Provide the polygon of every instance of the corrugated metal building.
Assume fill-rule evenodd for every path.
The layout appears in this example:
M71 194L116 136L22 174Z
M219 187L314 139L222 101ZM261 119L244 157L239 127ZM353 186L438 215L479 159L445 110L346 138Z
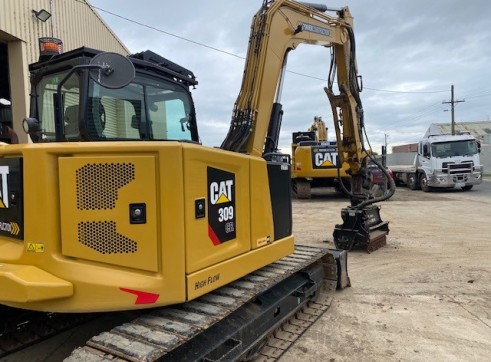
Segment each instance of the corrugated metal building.
M479 122L459 122L455 124L455 134L469 133L481 141L482 144L491 144L491 121L481 121ZM422 138L427 137L430 135L451 134L451 123L432 123ZM417 143L413 143L411 144L407 144L395 146L392 147L392 153L396 153L417 152Z
M22 120L28 115L29 97L29 78L28 65L36 61L39 55L38 39L42 37L54 37L62 40L64 51L68 51L82 46L86 46L97 49L116 52L122 54L129 54L128 50L86 0L0 0L0 97L11 101L12 122L21 142L27 142L27 136L22 130ZM3 101L1 107L5 108L7 102ZM42 17L49 16L48 20Z
M489 143L491 132L491 121L477 121L475 122L459 122L455 123L455 134L464 133L470 133L479 140L484 143ZM432 123L425 134L425 138L429 135L450 134L452 133L452 128L450 123Z

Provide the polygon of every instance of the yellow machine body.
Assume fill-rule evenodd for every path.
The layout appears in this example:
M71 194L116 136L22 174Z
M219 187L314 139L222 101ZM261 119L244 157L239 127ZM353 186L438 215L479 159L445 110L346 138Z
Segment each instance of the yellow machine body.
M15 228L3 226L4 233L23 233L23 239L0 235L0 266L1 304L28 309L71 312L123 310L174 304L191 300L293 252L294 241L291 235L275 239L267 166L263 159L189 143L171 142L95 142L76 142L2 146L3 159L20 159L23 184L22 202L24 213L23 223ZM229 223L221 237L212 225L221 227L220 222ZM2 196L9 191L2 189Z
M195 112L189 89L197 83L192 72L151 52L143 52L128 57L131 67L109 55L83 47L31 66L32 98L31 116L25 124L34 144L0 146L1 203L0 222L0 304L27 309L57 312L112 311L164 306L192 300L294 252L294 240L291 230L291 166L277 150L281 118L280 91L288 53L303 44L326 47L333 55L331 69L337 76L338 94L333 88L334 77L330 77L326 91L332 109L340 160L349 164L354 179L366 163L361 141L362 107L359 98L352 17L348 8L341 8L331 17L317 6L286 0L265 2L254 18L241 89L234 107L230 129L219 149L202 146L197 131ZM132 75L125 83L113 74Z
M307 132L293 132L292 137L292 185L297 198L309 198L311 195L311 187L334 187L339 190L343 190L340 184L342 182L347 186L350 182L351 176L349 173L350 165L347 161L346 155L339 155L339 148L336 141L328 141L327 132L327 128L321 117L314 117L314 120Z

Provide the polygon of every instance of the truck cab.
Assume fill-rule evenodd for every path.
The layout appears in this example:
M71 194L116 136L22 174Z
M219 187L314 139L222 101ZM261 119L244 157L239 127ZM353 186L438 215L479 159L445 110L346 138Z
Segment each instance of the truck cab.
M418 145L418 155L417 166L419 173L419 181L421 188L425 191L432 187L443 188L448 188L459 187L465 190L470 190L475 185L482 184L482 178L483 166L481 165L479 156L480 150L480 145L474 136L467 134L461 135L442 135L430 136L420 141Z

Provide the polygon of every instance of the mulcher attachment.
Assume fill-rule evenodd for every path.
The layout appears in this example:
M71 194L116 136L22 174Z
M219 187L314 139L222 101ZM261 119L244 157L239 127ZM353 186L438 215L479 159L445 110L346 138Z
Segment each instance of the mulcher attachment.
M366 248L367 252L370 253L385 245L386 245L386 236L389 232L388 222L382 222L380 215L380 207L374 205L370 205L360 209L354 207L350 207L342 209L341 216L343 220L343 224L336 224L333 235L335 245L337 249L350 250L354 247Z

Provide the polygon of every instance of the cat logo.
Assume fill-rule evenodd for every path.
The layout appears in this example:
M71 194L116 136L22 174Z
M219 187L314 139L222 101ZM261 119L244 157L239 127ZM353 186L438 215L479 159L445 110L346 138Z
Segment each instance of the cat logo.
M312 166L314 169L325 168L334 168L337 166L337 162L338 154L336 149L331 147L320 148L312 149Z
M210 167L207 168L208 186L208 235L213 244L217 246L225 242L236 238L236 221L235 198L235 174L230 172Z
M336 165L336 159L337 153L333 153L317 152L319 153L315 153L314 158L315 165L318 167L332 167Z
M328 153L320 153L320 152L315 154L315 165L319 167L325 167L334 166L335 162L335 161L330 159L332 155Z
M8 181L7 181L9 173L9 166L0 166L0 175L1 179L0 188L0 208L8 208L9 206L9 202L8 197L9 193L8 186Z
M220 204L232 201L232 194L233 180L225 180L227 181L215 182L210 183L210 200L213 205Z

